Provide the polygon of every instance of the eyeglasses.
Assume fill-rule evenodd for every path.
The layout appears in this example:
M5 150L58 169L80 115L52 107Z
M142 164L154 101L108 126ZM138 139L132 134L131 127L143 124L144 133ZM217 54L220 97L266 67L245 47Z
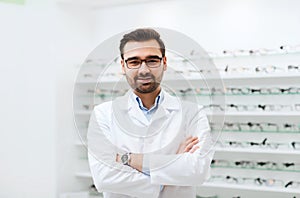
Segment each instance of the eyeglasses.
M262 122L262 123L249 122L245 123L233 122L225 122L224 124L212 123L210 123L210 124L212 131L221 129L224 131L228 131L233 132L237 131L241 132L245 131L246 132L289 132L300 133L300 124L297 126L296 124L288 123L277 124L277 123Z
M295 66L297 65L288 65L288 71L300 71L300 66L299 65Z
M276 66L270 65L271 66L259 67L261 66L255 67L255 71L260 73L264 72L265 73L272 73L280 71L284 71L284 69Z
M247 49L249 50L244 49L228 50L224 50L220 53L212 52L208 52L209 55L213 57L225 57L229 56L229 57L248 56L259 56L277 54L282 54L299 52L300 50L300 46L299 44L297 45L284 45L277 47L279 48L271 49L264 48L254 49Z
M284 187L287 188L299 188L300 186L300 182L298 181L290 181L286 183Z
M283 162L281 163L269 161L253 161L245 160L235 161L231 161L219 159L213 159L211 163L211 166L217 168L241 168L269 170L274 170L293 171L300 171L300 165L299 163L289 162Z
M121 96L125 94L128 90L128 89L119 90L109 89L105 89L95 88L97 89L92 90L94 89L89 89L88 88L87 93L91 94L95 94L95 96L98 96L103 99L103 98L107 97L116 96Z
M212 104L208 104L210 105L204 105L203 108L206 109L221 111L233 111L231 110L240 111L282 111L300 111L300 104L289 105L273 104L264 104L252 105L234 104L226 104L225 107L220 106L222 105Z
M161 63L162 57L154 56L150 56L145 59L142 59L135 57L128 58L125 62L128 69L139 69L144 61L149 68L155 68L161 66Z
M246 184L271 187L278 186L276 187L289 188L299 188L300 186L300 182L298 181L291 181L285 182L281 180L270 178L267 179L259 177L255 178L236 177L228 175L225 176L221 175L212 175L209 180L209 182L218 182L236 184Z
M235 147L246 148L253 148L255 147L267 149L272 149L285 148L296 150L300 150L300 142L292 141L294 142L286 143L281 143L271 142L267 142L267 138L266 138L261 142L257 142L249 141L245 142L231 141L226 141L222 142L218 141L215 143L220 147L230 147L237 148Z
M284 186L284 182L282 180L272 179L266 179L258 177L259 178L253 178L235 177L227 175L226 176L218 175L214 175L210 177L209 182L218 182L236 184L252 184L262 186L262 185L271 187L272 186L278 186L282 187Z
M242 95L251 94L263 94L261 95L268 94L286 94L284 93L293 94L299 94L300 92L300 87L294 87L282 88L278 87L264 88L257 88L239 87L227 87L226 89L226 93L237 95L235 94L244 94Z

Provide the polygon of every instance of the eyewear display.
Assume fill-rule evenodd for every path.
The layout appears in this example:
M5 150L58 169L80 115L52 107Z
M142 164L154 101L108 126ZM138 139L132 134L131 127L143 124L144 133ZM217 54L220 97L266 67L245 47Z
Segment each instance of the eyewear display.
M239 87L227 87L226 89L226 93L237 95L240 94L246 95L258 94L266 95L264 94L299 94L300 92L300 87L294 87L282 88L278 87L264 88L257 88Z
M233 111L231 110L238 111L300 111L300 104L289 105L273 104L264 104L252 105L234 104L227 104L224 106L223 106L216 104L211 104L207 105L204 105L203 108L206 109L214 110L219 111Z
M210 124L212 131L221 129L224 131L241 131L239 132L246 131L250 131L269 132L300 132L300 124L297 126L296 124L286 123L281 124L265 122L260 123L252 122L243 123L235 122L224 122L224 124L222 125L215 123L210 123Z
M271 149L275 149L282 148L287 149L300 150L300 142L293 141L289 143L281 143L271 142L267 142L267 138L264 139L264 140L260 142L248 141L243 142L235 141L226 141L222 142L218 141L215 143L220 147L227 147L238 148L236 147L243 148L254 148Z
M209 180L209 182L218 182L234 184L246 184L262 186L266 186L271 187L275 186L280 187L284 187L284 183L282 180L272 179L265 179L260 177L254 178L237 177L229 176L230 175L225 176L217 175L213 175Z
M251 185L263 186L272 187L292 188L299 188L300 186L300 182L298 181L292 181L284 182L283 180L275 179L271 178L267 179L259 177L254 178L240 177L235 177L228 175L224 176L220 175L213 175L209 180L209 182L217 182L234 184Z
M299 163L289 162L283 162L281 163L269 161L253 161L245 160L235 161L231 161L219 159L213 159L211 165L212 167L231 168L229 167L238 168L258 169L267 170L282 170L286 171L287 170L300 171L300 165Z
M261 88L241 87L226 87L225 90L218 88L213 87L211 88L200 88L190 89L192 88L182 89L177 90L174 92L184 96L189 95L239 95L269 95L288 94L300 94L300 87L291 87L283 88L279 87Z
M282 45L277 48L271 49L264 48L254 49L244 49L228 50L224 50L220 53L210 52L207 53L211 56L214 57L231 56L229 57L248 56L260 56L278 54L286 54L291 53L300 52L300 45Z

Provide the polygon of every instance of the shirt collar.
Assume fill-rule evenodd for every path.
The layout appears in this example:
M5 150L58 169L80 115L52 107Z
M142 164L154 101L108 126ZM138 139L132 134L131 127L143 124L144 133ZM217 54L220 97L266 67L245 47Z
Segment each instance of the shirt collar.
M159 95L161 96L158 102L162 107L167 109L170 110L179 110L181 107L181 100L177 97L171 95L162 89ZM134 94L132 90L130 89L125 95L121 97L112 102L114 102L120 110L128 110L135 106L137 102L133 94Z
M163 102L163 95L161 91L160 92L156 98L155 101L154 105L149 109L148 109L145 107L144 106L141 99L133 92L132 93L132 98L136 100L138 104L140 109L144 111L150 111L158 107L158 106L161 102L162 100Z

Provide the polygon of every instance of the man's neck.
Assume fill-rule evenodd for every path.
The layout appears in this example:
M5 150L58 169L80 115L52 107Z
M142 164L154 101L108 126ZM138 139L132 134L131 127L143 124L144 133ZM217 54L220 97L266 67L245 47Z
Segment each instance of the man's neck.
M141 99L144 106L145 107L148 109L149 109L154 105L156 97L158 96L161 90L160 85L156 90L150 93L140 93L134 90L134 93Z

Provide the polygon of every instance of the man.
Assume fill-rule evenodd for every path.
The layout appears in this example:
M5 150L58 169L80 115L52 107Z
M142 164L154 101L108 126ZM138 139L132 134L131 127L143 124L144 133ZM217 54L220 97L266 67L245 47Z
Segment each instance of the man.
M183 102L165 92L160 85L167 67L167 58L165 54L165 46L158 33L152 29L138 29L123 36L120 45L122 71L126 77L127 81L132 89L127 94L112 101L103 103L95 107L90 120L88 131L89 164L95 185L99 191L103 192L105 198L128 198L132 197L145 198L166 198L175 197L196 198L196 186L200 185L209 177L210 165L213 155L209 124L207 118L198 105L187 102Z

